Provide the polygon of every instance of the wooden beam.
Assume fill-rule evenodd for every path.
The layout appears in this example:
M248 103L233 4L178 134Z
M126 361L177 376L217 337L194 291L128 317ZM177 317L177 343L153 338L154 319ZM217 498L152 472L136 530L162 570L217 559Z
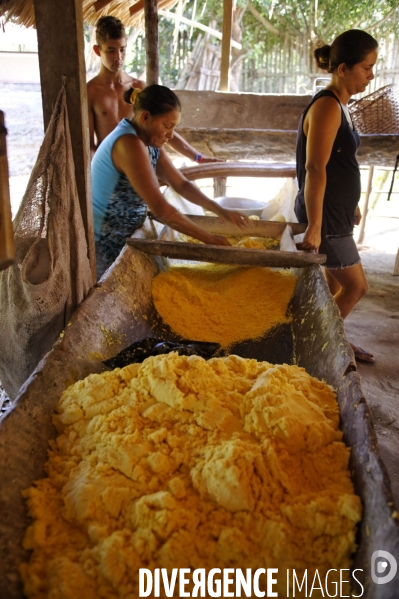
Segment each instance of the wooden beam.
M47 128L53 111L53 105L61 86L63 76L66 77L67 108L74 161L76 183L88 247L88 251L94 282L95 278L95 254L93 216L91 189L88 112L87 100L82 7L82 0L65 0L61 2L53 2L46 0L35 0L34 4L38 43L38 52L42 95L44 127Z
M159 15L173 20L177 20L192 27L196 28L205 32L220 40L224 39L222 33L212 28L182 16L179 16L172 12L167 10L163 10L159 9ZM242 44L231 39L231 46L239 50L243 49L242 48Z
M287 226L291 228L293 235L297 235L306 231L307 225L304 223L257 220L250 220L245 229L245 233L243 233L243 229L238 226L228 222L219 217L213 216L207 216L188 214L184 214L191 222L212 234L219 234L229 236L243 236L268 237L276 237L281 238ZM176 239L164 234L165 230L171 230L166 224L165 228L160 232L158 240L173 241ZM146 214L150 220L155 220L160 223L164 224L160 219L155 218L151 211ZM137 238L134 233L132 238Z
M264 27L273 34L279 36L280 36L280 31L264 18L264 16L259 13L250 1L247 4L247 8Z
M139 0L129 7L129 12L131 17L137 16L140 12L144 11L144 0ZM161 8L165 8L167 9L171 4L171 0L159 0L158 3L158 12L159 14Z
M323 264L326 260L326 255L307 253L303 251L261 250L236 247L217 246L208 244L202 244L143 239L131 238L126 239L126 244L150 255L162 256L184 260L230 264L277 267L303 267L318 264Z
M15 262L15 256L14 239L9 189L9 179L8 164L6 142L6 136L7 132L5 126L4 117L4 113L0 110L0 270L3 270Z
M231 41L233 10L233 0L224 0L223 21L222 53L221 58L221 70L219 91L229 91L230 87L230 63Z
M109 5L112 1L113 0L97 0L93 5L94 11L97 12L98 12Z
M399 247L397 253L394 267L393 271L393 275L396 276L398 276L399 274Z
M147 85L158 84L159 80L159 67L158 44L158 9L157 0L144 0L145 33L146 49L146 79Z
M213 180L213 197L216 198L227 195L226 194L227 182L227 177L215 177Z
M273 163L243 162L221 162L219 163L206 163L195 166L183 167L180 169L183 175L189 180L194 180L206 178L247 177L276 178L295 178L296 174L296 169L295 164Z
M372 190L373 177L374 173L374 166L369 167L367 188L366 190L362 218L360 224L358 238L357 243L361 245L364 241L366 221L367 215L369 210L368 205L369 207L369 201Z
M144 0L138 0L138 2L136 2L132 5L129 8L129 12L130 16L134 16L138 14L140 12L144 10Z

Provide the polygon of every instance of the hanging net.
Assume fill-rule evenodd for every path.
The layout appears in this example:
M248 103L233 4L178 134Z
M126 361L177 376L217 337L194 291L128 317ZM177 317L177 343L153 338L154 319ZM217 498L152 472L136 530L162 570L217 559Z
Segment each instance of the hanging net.
M11 400L16 397L20 388L42 358L51 348L68 322L72 314L88 293L92 283L92 279L84 227L77 192L66 104L66 92L64 82L55 103L53 114L14 224L16 263L0 273L0 381Z

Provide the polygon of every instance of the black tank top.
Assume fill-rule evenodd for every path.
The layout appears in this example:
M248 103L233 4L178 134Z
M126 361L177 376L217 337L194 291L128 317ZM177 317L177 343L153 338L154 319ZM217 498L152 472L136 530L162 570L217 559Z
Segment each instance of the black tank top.
M337 132L330 158L326 167L327 176L323 207L322 230L322 237L347 235L353 232L355 210L359 201L361 192L360 170L356 157L356 153L360 143L360 137L356 130L351 128L340 104L341 110L341 124ZM321 97L329 96L339 100L331 90L323 90L316 94L309 105L305 110L301 117L298 130L296 150L296 167L299 190L295 202L295 212L299 222L308 223L307 219L304 195L306 172L305 166L306 162L306 151L307 139L303 131L303 123L310 106Z

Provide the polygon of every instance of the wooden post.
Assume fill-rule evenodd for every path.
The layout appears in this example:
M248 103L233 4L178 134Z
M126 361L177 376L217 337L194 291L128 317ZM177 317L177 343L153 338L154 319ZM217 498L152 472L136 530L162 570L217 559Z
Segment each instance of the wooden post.
M158 84L159 80L159 67L158 44L158 11L157 0L144 0L145 32L146 54L146 79L147 85L154 84Z
M224 0L223 23L222 51L221 58L221 69L219 91L230 91L230 63L231 41L233 10L233 0Z
M7 132L5 127L4 118L4 113L0 110L0 271L14 263L15 259L14 240L9 190L9 184L8 165L6 143L6 136Z
M393 276L398 276L399 274L399 247L397 253L394 267L393 272Z
M213 185L214 191L213 190L214 198L224 196L226 195L227 177L215 177L213 181Z
M70 131L74 161L76 183L88 247L89 258L94 282L95 280L95 255L90 163L88 112L85 67L82 4L81 0L65 0L61 2L53 2L46 0L35 0L34 4L38 43L38 49L43 109L44 128L47 129L53 110L53 105L61 86L63 76L66 76L66 92Z
M366 190L364 206L362 218L360 224L359 233L357 241L358 244L362 244L364 239L366 222L366 217L367 219L369 201L372 189L373 176L374 172L374 166L370 166L369 168L367 188Z

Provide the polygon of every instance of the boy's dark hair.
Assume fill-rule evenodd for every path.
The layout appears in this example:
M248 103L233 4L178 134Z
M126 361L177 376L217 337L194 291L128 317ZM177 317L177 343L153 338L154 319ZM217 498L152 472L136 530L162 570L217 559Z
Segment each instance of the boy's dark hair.
M363 61L368 53L378 48L378 42L369 34L363 30L353 29L344 32L335 39L331 45L324 45L315 49L314 54L318 67L330 73L332 73L340 64L344 63L350 68Z
M146 110L153 116L164 114L173 110L181 111L181 105L179 100L175 93L167 87L156 84L147 86L142 90L131 88L124 93L124 98L125 102L132 104L135 111Z
M101 46L105 42L110 39L120 39L126 36L125 28L122 22L118 18L111 16L103 16L97 21L96 28L96 39L97 45Z

